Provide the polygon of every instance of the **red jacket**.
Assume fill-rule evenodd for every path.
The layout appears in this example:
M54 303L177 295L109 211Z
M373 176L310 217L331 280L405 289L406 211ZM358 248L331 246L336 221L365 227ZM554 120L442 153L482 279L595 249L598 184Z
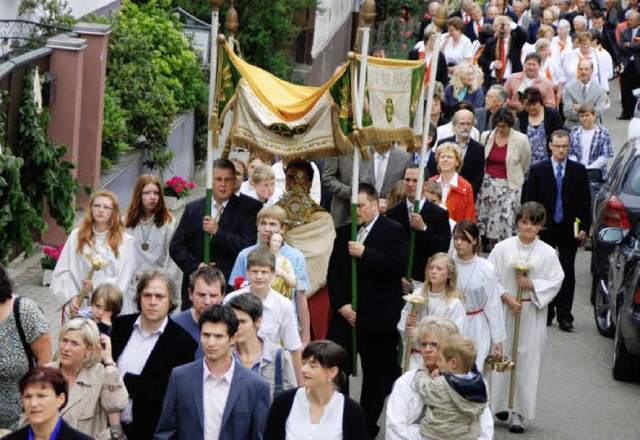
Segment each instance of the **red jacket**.
M446 208L449 214L449 218L457 222L466 219L476 222L476 213L472 187L470 183L459 174L458 175L458 185L456 186L451 185L449 191L446 203ZM435 181L439 179L440 175L435 175L428 180Z

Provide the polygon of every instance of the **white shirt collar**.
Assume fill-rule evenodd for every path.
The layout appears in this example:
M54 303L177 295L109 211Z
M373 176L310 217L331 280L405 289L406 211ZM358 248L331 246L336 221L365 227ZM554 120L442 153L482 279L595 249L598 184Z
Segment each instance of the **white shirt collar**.
M449 185L457 187L458 185L458 173L456 172L452 178L449 183ZM442 180L442 175L441 173L436 181L442 185L444 185L443 181Z
M379 218L380 214L377 214L371 222L365 226L363 226L359 229L364 230L366 230L367 234L370 233L371 230L373 226L377 220Z
M140 314L134 323L134 328L137 328L142 334L142 335L146 337L155 334L162 334L164 331L168 322L169 317L165 317L165 318L159 327L155 330L151 332L146 332L142 329L141 320L142 314Z
M206 362L206 356L203 360L203 366L204 364L203 373L203 381L212 380L215 382L222 380L228 381L227 383L231 384L235 367L235 361L232 355L230 353L231 363L229 368L220 378L216 378L210 371L208 366Z

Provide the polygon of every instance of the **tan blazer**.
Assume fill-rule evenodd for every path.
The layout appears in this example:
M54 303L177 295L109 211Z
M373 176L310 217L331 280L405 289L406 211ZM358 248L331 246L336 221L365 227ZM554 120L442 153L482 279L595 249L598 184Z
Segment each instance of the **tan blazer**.
M108 373L103 365L99 363L89 368L83 368L78 375L75 382L70 390L67 404L61 411L62 418L72 427L99 440L110 439L110 435L107 422L107 414L121 411L128 401L128 393L119 372ZM59 368L61 364L57 361L46 366Z
M531 152L528 137L524 134L511 129L508 142L506 158L507 181L510 188L514 189L521 188L524 182L524 174L528 171L531 161ZM488 157L493 146L496 130L482 132L481 142L485 147L485 159Z

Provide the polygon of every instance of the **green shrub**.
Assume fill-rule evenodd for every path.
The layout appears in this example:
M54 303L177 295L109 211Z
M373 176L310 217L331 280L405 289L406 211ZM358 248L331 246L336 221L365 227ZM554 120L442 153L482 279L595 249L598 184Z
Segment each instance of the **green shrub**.
M128 131L127 118L127 112L122 109L122 102L119 92L111 86L107 85L105 89L104 102L104 113L102 137L102 154L101 161L103 169L108 169L115 160L121 155L131 150L130 145L132 141Z

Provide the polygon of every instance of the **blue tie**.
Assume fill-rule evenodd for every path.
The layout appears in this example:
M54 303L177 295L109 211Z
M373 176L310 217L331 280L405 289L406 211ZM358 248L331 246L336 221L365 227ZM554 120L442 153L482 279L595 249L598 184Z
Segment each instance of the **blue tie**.
M563 216L562 193L562 183L563 177L562 172L563 168L562 165L558 165L557 171L555 176L557 189L557 195L554 214L554 222L559 223L563 222Z

